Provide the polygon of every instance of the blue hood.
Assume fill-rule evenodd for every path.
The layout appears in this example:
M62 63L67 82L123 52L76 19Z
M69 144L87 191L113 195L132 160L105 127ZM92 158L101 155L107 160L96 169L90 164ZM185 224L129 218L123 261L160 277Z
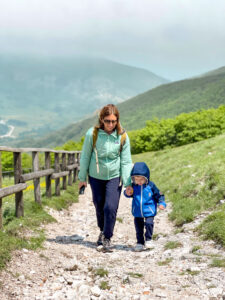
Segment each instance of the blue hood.
M131 172L131 176L133 176L137 175L146 177L148 180L149 183L150 177L150 171L147 165L145 164L147 163L142 162L138 162L136 163L135 163L133 167Z

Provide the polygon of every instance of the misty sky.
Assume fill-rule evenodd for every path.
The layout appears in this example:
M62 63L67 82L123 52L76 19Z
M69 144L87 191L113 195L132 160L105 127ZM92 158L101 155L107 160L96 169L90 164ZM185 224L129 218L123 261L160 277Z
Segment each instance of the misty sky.
M0 53L26 53L46 55L71 55L78 54L102 57L130 65L144 68L170 80L177 80L200 74L225 65L225 0L219 0L92 0L0 0Z

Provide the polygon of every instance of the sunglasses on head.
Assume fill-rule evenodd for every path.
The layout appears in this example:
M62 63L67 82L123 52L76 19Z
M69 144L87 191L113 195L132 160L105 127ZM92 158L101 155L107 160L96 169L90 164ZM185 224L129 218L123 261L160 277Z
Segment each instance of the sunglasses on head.
M112 120L104 119L103 122L107 124L113 123L112 124L118 123L117 122L117 120Z

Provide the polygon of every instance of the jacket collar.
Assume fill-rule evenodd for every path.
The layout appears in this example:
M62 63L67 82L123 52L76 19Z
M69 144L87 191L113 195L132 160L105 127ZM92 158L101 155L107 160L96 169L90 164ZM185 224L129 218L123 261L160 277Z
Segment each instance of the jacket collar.
M106 133L104 130L100 129L99 130L99 134L105 135L109 135L115 137L113 138L118 138L117 131L118 130L114 130L111 134Z

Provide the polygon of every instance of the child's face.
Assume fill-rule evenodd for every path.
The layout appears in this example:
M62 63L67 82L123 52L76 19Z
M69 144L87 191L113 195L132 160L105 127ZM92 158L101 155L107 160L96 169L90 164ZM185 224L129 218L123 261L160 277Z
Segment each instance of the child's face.
M135 184L140 185L142 185L146 183L146 178L143 176L134 176L134 180Z

